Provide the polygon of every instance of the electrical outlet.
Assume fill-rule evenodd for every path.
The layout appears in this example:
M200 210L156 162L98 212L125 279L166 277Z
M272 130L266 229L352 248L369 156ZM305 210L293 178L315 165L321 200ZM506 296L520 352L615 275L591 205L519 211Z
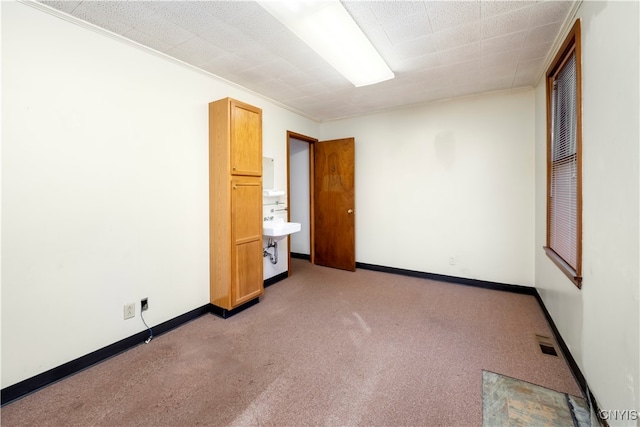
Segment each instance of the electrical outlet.
M149 306L148 305L148 298L143 298L141 301L141 311L145 311L148 310Z
M452 266L456 265L456 258L454 257L450 257L449 260L449 265L453 265Z
M124 320L135 317L135 303L131 303L129 304L125 304L124 307Z

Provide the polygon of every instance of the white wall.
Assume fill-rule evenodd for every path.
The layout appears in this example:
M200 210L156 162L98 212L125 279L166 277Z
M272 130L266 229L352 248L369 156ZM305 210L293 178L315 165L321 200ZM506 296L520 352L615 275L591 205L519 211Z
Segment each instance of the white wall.
M639 396L638 316L640 181L638 153L638 3L583 3L578 14L583 18L584 136L584 290L578 291L543 254L545 216L544 89L484 95L317 125L235 86L24 5L0 1L2 29L2 388L143 330L141 319L122 320L122 305L149 297L148 323L157 324L208 302L208 240L207 103L228 95L263 108L264 156L275 158L275 188L286 188L286 130L328 139L352 136L356 137L356 257L360 262L530 286L535 283L603 409L637 409Z
M360 262L468 278L532 286L534 279L533 251L534 237L534 98L532 90L489 94L326 123L322 125L321 140L355 136L356 260Z
M149 297L150 308L144 318L153 326L209 302L208 200L208 102L230 96L263 108L264 155L276 158L276 185L286 186L286 133L288 129L317 136L320 125L283 109L251 93L137 47L74 24L24 4L3 1L2 10L2 382L3 388L144 330L138 307L141 298ZM123 321L123 304L136 302L136 318Z
M310 180L309 175L310 171L309 158L310 147L308 142L290 138L290 204L289 208L292 222L296 222L301 224L301 231L291 235L291 251L295 253L310 255Z
M561 333L587 380L602 409L640 409L639 294L640 273L639 204L640 191L639 128L639 8L637 2L583 2L576 15L582 19L583 133L583 279L582 290L578 290L555 266L542 250L546 234L546 156L545 89L543 80L536 89L536 286ZM626 421L620 425L636 425L636 421Z

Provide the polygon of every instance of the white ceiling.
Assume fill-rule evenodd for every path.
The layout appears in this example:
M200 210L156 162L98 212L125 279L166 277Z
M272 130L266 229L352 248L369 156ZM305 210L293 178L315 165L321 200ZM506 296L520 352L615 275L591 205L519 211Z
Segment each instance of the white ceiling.
M395 73L394 79L370 86L356 88L254 1L53 1L39 0L42 3L250 89L314 119L321 121L466 95L533 85L542 73L545 61L574 1L342 1L346 8Z

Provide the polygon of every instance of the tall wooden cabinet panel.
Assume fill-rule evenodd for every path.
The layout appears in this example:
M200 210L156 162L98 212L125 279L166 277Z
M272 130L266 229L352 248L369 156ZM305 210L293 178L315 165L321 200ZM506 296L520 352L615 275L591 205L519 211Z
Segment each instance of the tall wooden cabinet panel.
M262 210L256 215L256 205L262 207L262 189L261 182L255 178L243 179L238 177L232 181L232 257L231 261L232 267L232 306L237 306L260 296L263 292L263 272L262 267L263 263L262 226ZM260 268L256 267L256 252L258 257Z
M261 113L257 113L255 108L236 101L231 101L231 162L232 172L234 175L257 176L262 176L262 141L261 132L262 128L261 117ZM260 150L255 150L256 145L260 147Z
M223 310L231 310L257 298L263 294L262 196L262 112L259 108L228 98L209 103L209 156L210 242L210 302Z

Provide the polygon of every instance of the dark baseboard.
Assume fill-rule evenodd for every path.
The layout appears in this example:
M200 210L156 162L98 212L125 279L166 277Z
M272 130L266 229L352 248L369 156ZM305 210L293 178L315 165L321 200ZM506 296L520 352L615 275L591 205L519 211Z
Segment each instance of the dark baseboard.
M2 406L36 391L55 382L79 372L129 349L141 344L148 338L149 332L145 330L141 332L59 366L10 386L1 390L1 402ZM155 326L152 329L154 336L158 336L183 324L210 312L210 303Z
M287 278L288 278L288 270L284 272L279 274L275 276L265 280L263 285L265 288L283 280Z
M310 256L311 255L298 253L290 252L291 258L302 259L306 260L310 260Z
M226 319L237 314L254 305L259 302L259 298L255 298L247 302L242 305L230 310L222 308L218 306L211 304L209 305L211 313L221 318Z
M599 417L600 409L598 404L594 396L588 388L586 380L559 331L545 305L540 295L536 290L535 296L538 303L542 310L552 332L576 381L580 387L585 398L585 399L589 399L591 405L594 409L594 413L598 416L598 420L601 426L608 427L609 423L605 420Z
M535 296L537 292L535 288L526 286L518 285L506 284L495 282L444 275L404 269L357 262L355 267L364 269L388 273L420 278L444 282L484 288L488 289L504 291Z
M584 396L589 398L595 413L599 414L600 409L594 395L589 391L585 378L568 348L538 292L535 288L518 285L511 285L499 283L416 271L363 263L356 263L357 268L426 279L530 295L535 297L544 314L556 340L563 353L573 375L582 390ZM143 343L148 336L149 331L145 330L64 364L5 388L1 390L1 402L2 406L101 362L127 350ZM223 309L212 304L208 304L190 311L153 327L154 337L163 334L205 314L211 313L225 319L234 315L258 303L260 298L256 298L232 310ZM265 288L287 277L289 273L285 272L264 281ZM307 255L290 253L293 258L309 259ZM608 426L606 420L598 419L602 426Z
M585 398L589 399L595 413L599 414L600 409L594 396L589 390L585 378L568 348L538 292L536 288L519 285L514 285L443 275L376 265L357 262L355 267L376 271L407 276L478 287L489 289L504 291L534 296L542 310L547 321L558 344L564 355L570 370L581 389ZM599 418L600 425L608 427L607 421Z

